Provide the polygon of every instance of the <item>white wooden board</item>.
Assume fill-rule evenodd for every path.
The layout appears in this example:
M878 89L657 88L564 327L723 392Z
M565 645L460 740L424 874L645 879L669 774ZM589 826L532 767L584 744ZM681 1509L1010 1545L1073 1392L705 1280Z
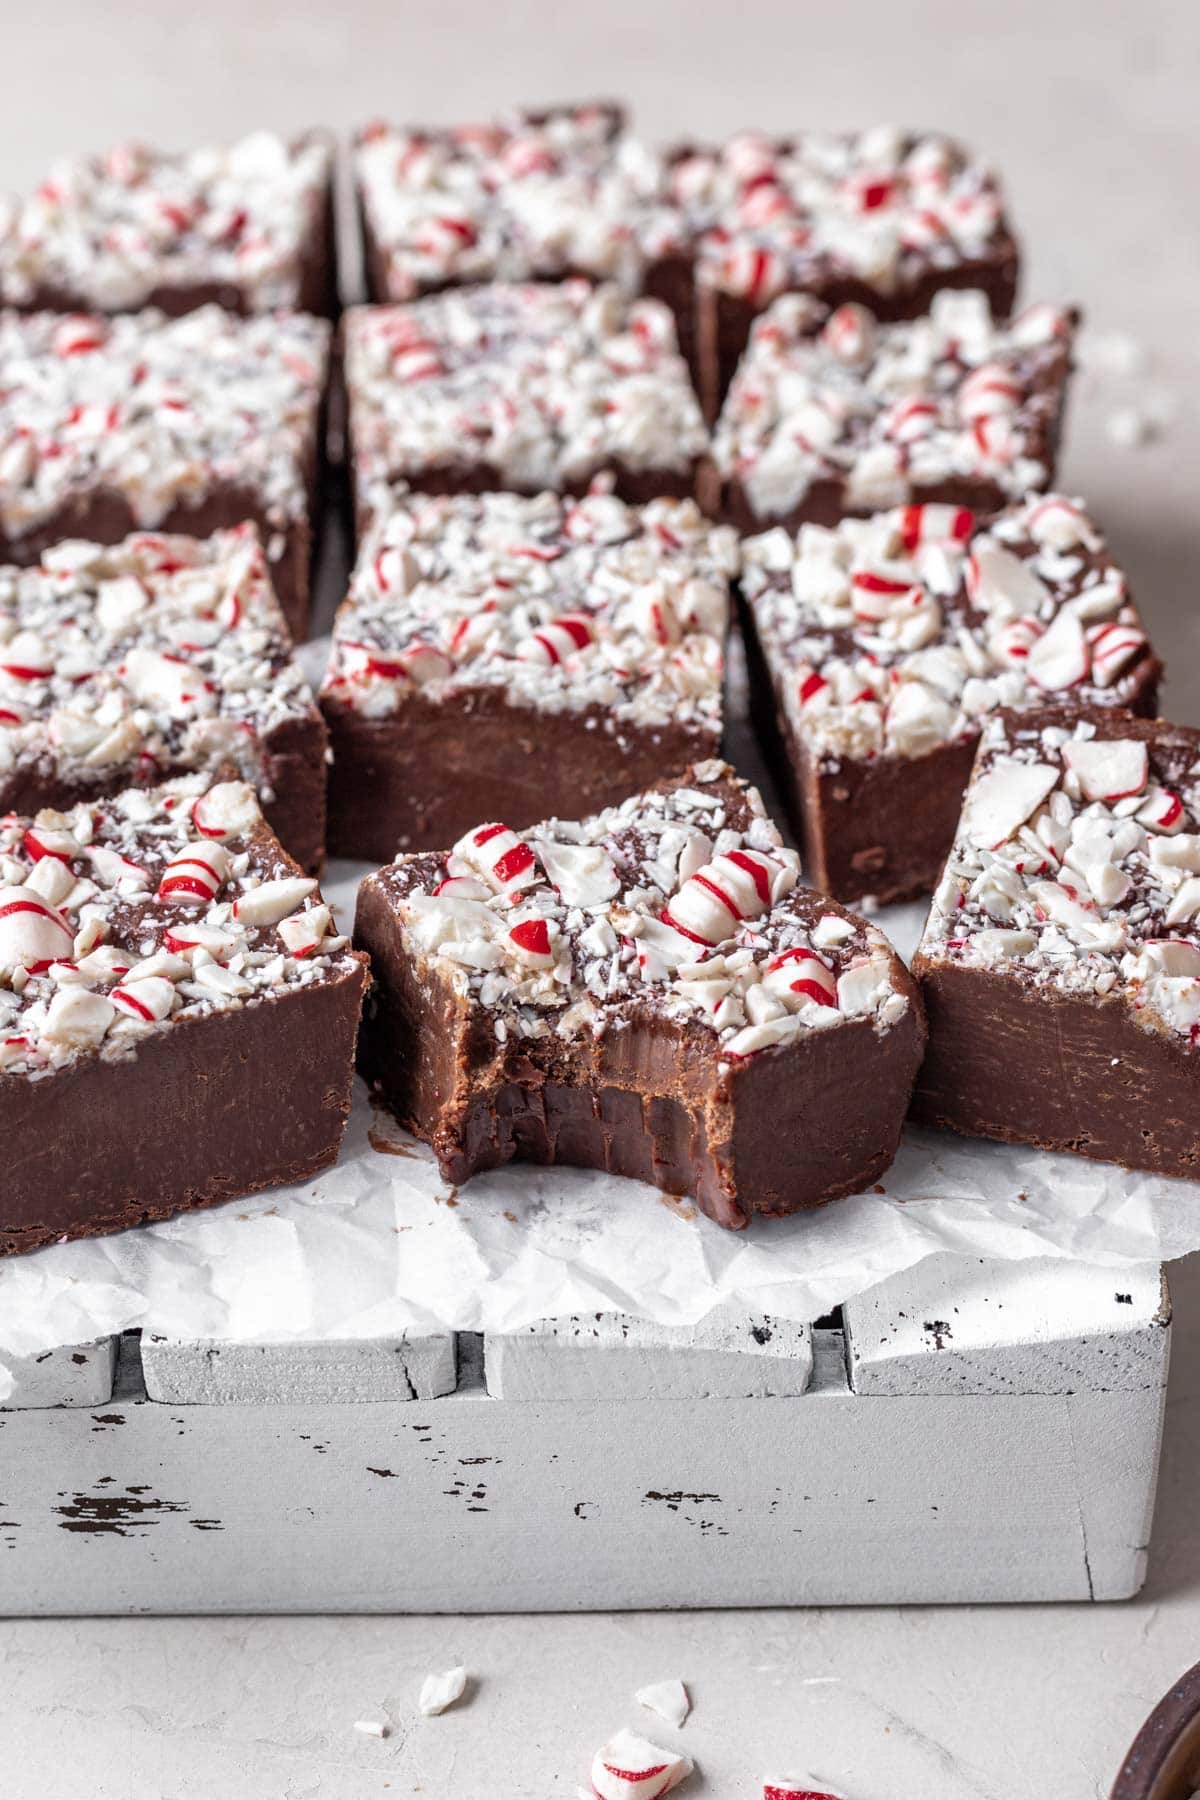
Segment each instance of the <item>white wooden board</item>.
M862 1392L864 1323L851 1327L858 1391L851 1385L842 1330L791 1334L791 1359L700 1343L647 1341L601 1325L582 1342L556 1327L523 1336L537 1344L491 1341L485 1355L498 1393L487 1391L480 1340L460 1337L455 1391L430 1399L370 1399L358 1377L338 1377L359 1399L279 1398L298 1377L260 1379L278 1358L230 1364L253 1369L240 1399L151 1399L132 1338L125 1338L112 1397L98 1407L13 1410L0 1414L0 1611L7 1613L250 1611L475 1611L1124 1598L1143 1580L1160 1440L1168 1326L1160 1288L1143 1281L1123 1314L1122 1357L1111 1355L1110 1275L1083 1275L1057 1329L1050 1304L1039 1343L1063 1346L1072 1380L1025 1393L1005 1372L1009 1350L1028 1369L1034 1352L993 1298L1011 1270L955 1291L929 1269L914 1275L911 1292L884 1295L880 1317L923 1315L931 1298L958 1324L940 1351L904 1350L892 1359L889 1391ZM718 1392L711 1356L789 1362L799 1391L774 1396ZM634 1360L629 1378L610 1368L625 1344ZM927 1363L947 1385L935 1392L923 1378ZM1145 1353L1125 1354L1140 1332ZM638 1397L613 1393L623 1378Z

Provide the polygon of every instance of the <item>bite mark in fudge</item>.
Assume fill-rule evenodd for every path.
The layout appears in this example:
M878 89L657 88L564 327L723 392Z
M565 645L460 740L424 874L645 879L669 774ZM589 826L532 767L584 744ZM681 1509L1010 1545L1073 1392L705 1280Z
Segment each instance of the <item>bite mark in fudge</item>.
M113 544L137 529L202 534L253 518L263 536L281 605L295 637L307 631L314 502L321 454L320 422L329 356L330 326L300 313L243 320L209 305L173 321L156 311L112 317L0 313L0 562L35 563L47 547L68 537Z
M957 835L914 963L929 1009L930 1041L913 1108L920 1121L964 1133L1032 1144L1174 1176L1196 1176L1200 1168L1200 732L1097 708L1078 713L1056 708L1033 714L1001 713L986 726Z
M332 314L337 310L335 248L331 226L333 155L331 142L314 133L290 143L272 132L258 131L228 146L207 146L177 155L133 143L119 144L99 156L59 160L36 191L24 201L0 199L0 303L28 310L117 313L155 306L174 316L212 302L247 315L285 309Z
M952 840L982 721L998 708L1050 704L1121 707L1153 715L1161 672L1123 574L1079 502L1052 495L1025 501L988 521L945 505L913 506L835 527L803 526L794 538L780 529L745 542L741 586L756 721L768 741L816 883L846 900L871 892L883 902L911 897L933 887Z
M571 502L547 492L533 498L504 494L398 497L364 542L347 601L339 611L321 700L331 737L330 822L334 852L384 861L401 849L431 848L453 841L479 819L497 813L522 828L551 813L573 818L596 810L718 751L722 726L722 684L730 579L738 560L733 532L705 521L693 502L662 499L638 509L602 492Z
M346 316L346 376L357 509L362 528L392 482L400 481L434 492L477 492L497 488L533 494L545 489L581 494L601 471L611 477L618 495L633 502L691 494L708 440L667 307L655 300L626 301L613 284L597 288L577 279L556 285L496 284L447 291L406 305L350 308Z
M744 1227L753 1213L786 1214L862 1189L890 1164L925 1037L915 985L879 930L797 882L798 861L764 813L759 796L722 763L709 762L579 823L552 820L520 833L497 821L471 829L449 853L402 856L360 886L355 937L370 952L377 985L364 1024L360 1066L404 1124L434 1145L442 1175L453 1183L516 1158L602 1168L693 1197L723 1227Z
M941 501L987 512L1053 484L1077 314L1042 304L1031 308L1010 324L993 324L980 293L941 293L924 318L879 326L864 308L847 303L832 313L804 295L787 295L759 319L713 435L713 468L705 473L705 505L745 531L776 522L791 530L806 522L830 525L846 515L865 515L908 501Z
M661 161L625 132L622 109L605 103L510 114L488 123L448 128L398 128L379 121L363 130L356 141L354 163L366 248L368 293L374 301L406 301L440 288L490 281L558 280L579 275L618 281L627 292L638 292L644 276L644 238L661 206Z
M683 214L682 236L696 246L698 356L704 402L711 417L729 385L756 316L781 293L796 290L834 307L846 301L863 303L880 319L910 318L926 311L936 291L965 286L983 291L996 318L1008 316L1015 297L1019 258L996 177L961 145L946 137L879 127L855 133L810 132L779 140L757 132L741 132L720 149L685 147L674 152L666 185L667 200Z
M0 812L33 813L45 807L62 808L185 772L210 773L230 763L259 790L270 824L290 854L309 870L319 866L324 850L326 731L295 657L286 624L273 592L257 530L249 523L205 540L144 534L109 547L70 540L46 550L36 568L0 567Z
M137 789L67 810L0 818L0 1128L21 1153L11 1159L0 1197L0 1252L27 1250L60 1239L106 1232L309 1176L335 1159L349 1109L355 1038L367 964L336 931L316 884L284 853L264 822L253 789L241 780L187 776L153 790Z

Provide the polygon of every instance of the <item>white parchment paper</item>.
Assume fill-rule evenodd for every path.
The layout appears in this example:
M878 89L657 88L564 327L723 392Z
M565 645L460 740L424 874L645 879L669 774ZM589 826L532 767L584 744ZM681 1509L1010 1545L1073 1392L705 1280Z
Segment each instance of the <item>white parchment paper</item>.
M7 1384L3 1361L134 1327L172 1336L250 1341L355 1338L434 1328L503 1331L547 1316L616 1309L671 1325L690 1324L724 1301L804 1322L936 1252L999 1259L1058 1257L1114 1267L1171 1260L1200 1247L1200 1184L1167 1181L1073 1158L922 1132L909 1132L880 1189L788 1220L758 1221L743 1233L728 1233L651 1187L589 1171L514 1166L475 1178L457 1195L441 1180L429 1151L373 1110L360 1083L344 1148L336 1167L309 1183L122 1234L60 1245L0 1262L0 1399ZM352 920L355 887L368 865L334 863L322 884L346 929ZM918 939L925 907L886 908L877 918L906 958ZM732 761L767 787L747 735L735 725ZM312 676L319 674L321 646L304 647ZM734 707L744 693L734 671Z

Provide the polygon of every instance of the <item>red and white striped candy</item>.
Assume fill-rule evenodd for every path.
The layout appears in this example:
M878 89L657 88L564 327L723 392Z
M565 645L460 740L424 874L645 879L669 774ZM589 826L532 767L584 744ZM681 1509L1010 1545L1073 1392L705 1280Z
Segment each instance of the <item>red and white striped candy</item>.
M472 877L462 876L447 876L434 887L432 895L449 900L467 900L475 902L482 902L488 898L491 890L483 883Z
M822 1785L818 1785L810 1778L798 1777L768 1778L763 1781L763 1800L844 1800L843 1796Z
M1148 770L1147 745L1135 739L1098 739L1071 740L1063 745L1063 760L1079 784L1080 790L1087 801L1102 801L1109 804L1142 792L1146 785Z
M936 402L922 396L912 395L900 399L887 409L880 422L882 434L897 444L910 444L928 436L935 428L939 416Z
M119 1011L140 1022L152 1023L167 1018L172 1011L175 994L174 983L162 977L146 976L123 987L117 986L110 991L108 998Z
M254 790L248 783L236 781L216 784L196 800L192 813L192 823L204 838L222 840L249 837L262 816Z
M1011 371L1002 364L993 362L980 365L965 377L959 389L958 404L961 416L971 423L999 414L1012 412L1020 404L1021 389Z
M1075 614L1063 610L1056 617L1040 639L1030 649L1025 665L1031 679L1044 692L1054 692L1080 685L1087 677L1090 665L1090 654L1081 623Z
M315 879L302 877L282 877L262 882L255 888L248 889L234 902L233 915L241 924L257 927L272 927L295 912L306 898L317 889Z
M807 947L796 947L781 954L768 963L762 977L763 985L769 993L792 994L828 1008L837 1008L837 983L833 971L823 959Z
M835 697L830 683L822 673L809 665L801 665L797 677L797 697L802 711L816 713L827 711L834 703Z
M69 955L73 944L73 932L62 915L33 891L24 887L2 887L0 891L0 972L8 974L21 967L32 973L41 973L55 961Z
M763 246L748 244L737 244L729 251L721 263L723 284L728 291L756 303L762 303L780 291L785 278L784 260L774 251Z
M884 208L893 203L897 194L897 185L890 173L869 171L855 172L844 185L851 203L861 212L873 212Z
M510 928L508 935L509 943L521 961L534 968L547 969L553 966L554 958L550 928L548 922L542 918L528 918L518 922Z
M190 925L177 925L164 932L164 947L174 954L183 955L198 949L205 951L216 961L220 961L245 943L241 934L200 923Z
M773 879L781 865L763 852L743 848L719 855L686 880L660 916L661 921L695 943L711 948L731 936L739 924L759 917L770 909Z
M8 643L0 647L0 672L16 682L32 682L45 679L53 673L54 663L50 649L41 637L32 631L24 630L16 633Z
M1097 541L1096 534L1083 510L1061 495L1050 495L1036 502L1026 514L1025 527L1033 541L1059 551L1066 551L1083 544L1093 548Z
M866 362L874 352L877 336L877 322L868 309L856 303L848 302L836 308L825 323L821 333L822 342L839 361L852 365Z
M692 1771L692 1763L687 1757L662 1749L628 1730L621 1730L595 1755L591 1769L591 1781L596 1800L658 1800L677 1786Z
M71 833L40 826L30 826L24 831L23 846L26 853L35 863L47 857L55 859L69 866L73 858L81 855L82 850L78 841Z
M1011 463L1019 452L1021 445L1020 436L1014 430L1007 413L994 413L975 419L971 424L971 435L980 458L986 462L1005 464Z
M916 603L923 597L924 591L919 585L867 570L858 570L851 575L853 617L863 624L881 624L896 607Z
M594 634L591 621L583 614L566 614L539 628L517 645L516 654L521 660L538 663L546 667L558 666L593 642Z
M478 827L463 838L454 846L454 854L479 871L496 892L513 894L539 882L543 877L530 846L509 828L501 823L492 822Z
M202 841L189 844L170 859L163 871L157 892L157 898L193 905L208 905L214 900L229 871L229 854L220 844Z
M1043 634L1044 629L1038 619L1026 614L999 627L989 641L989 646L995 658L1000 661L1018 664L1025 662L1034 644Z
M650 583L638 590L630 604L629 611L639 633L648 642L664 648L678 643L682 636L682 629L674 605L660 584Z
M63 358L96 351L103 347L106 335L104 325L99 319L83 315L65 318L53 334L53 349L55 354Z
M1161 834L1173 835L1184 829L1187 822L1185 810L1180 796L1169 789L1151 786L1148 791L1147 803L1136 813L1136 821L1142 825Z
M1097 625L1087 631L1086 636L1091 655L1092 675L1097 686L1104 687L1111 685L1148 642L1145 634L1132 625L1118 620Z
M974 528L974 515L969 509L934 503L924 505L916 504L900 508L900 536L905 550L911 554L923 546L931 544L962 545L968 541Z
M307 910L282 919L278 925L279 936L292 956L298 958L308 957L321 945L332 924L332 915L328 906L318 905Z
M373 647L345 640L341 647L349 675L359 678L365 675L384 680L407 680L418 686L445 679L452 673L453 663L448 656L434 645L418 641L394 653L385 654Z

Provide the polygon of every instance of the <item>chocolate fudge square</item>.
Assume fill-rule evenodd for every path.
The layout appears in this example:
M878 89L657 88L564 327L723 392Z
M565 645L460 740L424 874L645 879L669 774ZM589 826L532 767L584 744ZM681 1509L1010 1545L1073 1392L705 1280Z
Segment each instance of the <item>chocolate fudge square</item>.
M70 540L46 549L36 567L0 567L0 813L30 814L95 801L129 787L154 785L183 772L214 773L228 763L260 793L269 824L290 854L308 870L318 868L324 852L326 731L297 662L255 527L249 523L206 539L138 534L112 546Z
M738 563L735 534L704 519L693 501L659 499L640 509L602 492L576 501L495 493L478 496L399 496L368 537L335 627L330 664L320 695L331 739L330 823L334 853L389 861L399 850L438 848L494 812L521 828L551 812L570 817L598 810L719 750L730 579Z
M227 145L170 153L127 142L94 156L59 160L35 192L23 200L0 201L0 304L30 310L117 313L152 307L174 316L211 303L242 315L289 309L334 316L337 309L335 242L332 226L333 146L318 132L290 141L263 129Z
M364 1021L360 1067L403 1124L433 1145L444 1179L456 1183L515 1159L605 1169L693 1199L718 1225L740 1229L756 1214L786 1214L861 1190L888 1168L925 1040L921 1008L912 979L878 929L798 882L798 858L783 845L756 792L712 760L578 823L552 820L520 833L497 821L477 825L448 852L402 855L360 886L354 939L370 953L377 984Z
M264 821L250 785L195 775L69 808L0 818L0 1122L8 1142L21 1145L0 1189L0 1253L24 1252L55 1241L109 1232L283 1184L304 1181L335 1159L349 1111L357 1025L366 977L366 961L337 933L316 884L286 855Z
M958 1132L1071 1153L1170 1176L1197 1178L1200 1161L1200 732L1091 706L1081 712L1054 708L1036 714L1001 713L986 727L957 835L914 964L929 1009L930 1043L913 1106L918 1121Z
M802 292L834 308L844 302L861 303L880 319L916 318L927 311L935 293L950 287L981 290L997 319L1012 311L1018 278L1018 252L995 175L965 147L946 136L877 127L853 133L806 132L780 140L752 130L738 134L719 149L679 147L672 156L665 197L683 213L683 237L695 245L697 334L702 397L711 418L730 383L756 317L782 292Z
M637 503L692 494L708 439L667 306L653 299L625 300L616 287L574 280L555 285L501 283L451 290L405 305L351 308L345 319L349 428L360 530L397 481L434 493L474 493L498 489L534 494L546 489L582 495L599 473L607 475L620 498Z
M1123 573L1080 503L1054 494L1027 500L987 520L947 505L911 506L829 528L805 524L794 537L780 528L745 542L741 590L756 720L776 764L814 883L845 900L870 893L882 902L910 898L933 887L951 845L983 720L1001 707L1125 708L1153 716L1161 671Z
M714 432L713 467L705 473L705 507L747 532L777 523L793 530L803 523L832 524L844 516L865 515L905 502L945 502L987 513L1053 484L1078 314L1046 305L1033 306L1011 323L993 324L983 294L949 292L935 296L928 316L880 326L864 308L849 302L831 313L805 296L789 295L776 302L759 320Z
M211 305L174 320L155 310L112 317L0 313L0 563L36 564L46 548L68 537L113 544L138 530L204 535L252 518L263 536L277 594L294 637L304 637L308 626L314 512L321 455L321 419L329 357L330 325L301 313L242 319Z

